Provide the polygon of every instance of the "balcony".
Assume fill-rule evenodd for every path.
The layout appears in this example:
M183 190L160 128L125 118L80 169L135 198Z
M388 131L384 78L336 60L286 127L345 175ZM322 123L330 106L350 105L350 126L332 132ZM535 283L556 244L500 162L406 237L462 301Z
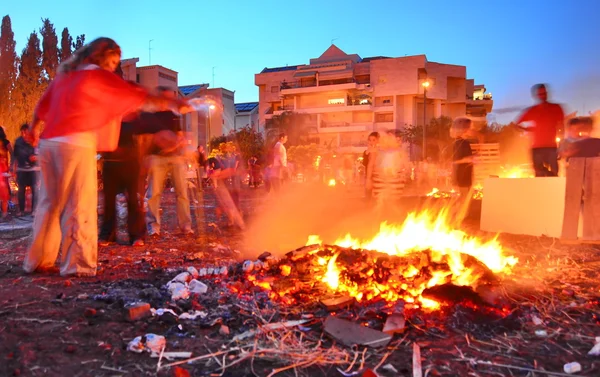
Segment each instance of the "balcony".
M345 80L339 80L326 82L322 81L317 84L316 80L307 81L299 80L288 82L283 80L280 84L280 92L282 95L310 93L319 92L343 90L355 89L362 90L367 90L371 87L369 83L359 83L353 78Z
M492 111L493 101L491 95L484 95L484 97L479 99L475 99L471 98L467 99L466 103L467 109L467 113L488 113Z
M276 106L273 110L273 114L276 115L280 115L284 112L289 111L294 111L294 106L292 105L285 105L283 106Z
M345 122L343 121L339 122L335 122L321 121L319 129L319 132L324 133L350 132L358 132L371 131L373 128L373 122L365 122L361 123L355 122Z

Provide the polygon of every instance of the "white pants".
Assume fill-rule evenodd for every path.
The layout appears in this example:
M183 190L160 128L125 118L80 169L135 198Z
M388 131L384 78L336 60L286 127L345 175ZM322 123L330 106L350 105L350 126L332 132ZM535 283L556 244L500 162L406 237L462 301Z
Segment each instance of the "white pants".
M98 236L97 219L97 177L96 152L95 148L84 147L53 141L41 140L38 159L41 170L41 190L33 226L33 239L24 261L23 267L26 272L49 268L54 266L62 245L62 254L60 264L60 275L92 276L96 274L97 260L97 240Z

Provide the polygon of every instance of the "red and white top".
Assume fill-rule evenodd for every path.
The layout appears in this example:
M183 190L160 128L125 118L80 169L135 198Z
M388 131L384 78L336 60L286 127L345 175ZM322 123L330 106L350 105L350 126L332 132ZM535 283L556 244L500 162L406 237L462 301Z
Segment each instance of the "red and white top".
M92 65L80 70L57 75L38 103L35 112L36 116L45 123L44 129L40 136L41 139L51 140L95 148L99 151L107 151L114 150L117 146L120 129L121 119L126 114L136 110L144 104L148 96L148 92L141 87L128 82L113 73Z

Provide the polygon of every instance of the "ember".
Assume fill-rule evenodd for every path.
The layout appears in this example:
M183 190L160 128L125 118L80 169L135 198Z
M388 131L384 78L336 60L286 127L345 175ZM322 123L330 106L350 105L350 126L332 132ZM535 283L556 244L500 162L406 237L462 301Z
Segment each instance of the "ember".
M452 229L446 224L447 212L443 211L436 218L428 212L410 214L401 226L382 223L378 234L370 240L356 240L349 234L330 245L323 244L317 236L310 236L306 246L288 254L288 258L277 267L279 278L275 280L265 273L251 275L249 280L259 287L272 290L270 295L272 299L280 298L289 303L291 297L299 301L316 293L345 295L359 302L385 301L389 305L403 300L415 308L434 310L440 308L443 302L424 296L423 292L434 287L448 285L469 287L472 291L481 285L494 282L497 274L510 274L518 259L503 254L503 249L496 239L484 242L461 231Z

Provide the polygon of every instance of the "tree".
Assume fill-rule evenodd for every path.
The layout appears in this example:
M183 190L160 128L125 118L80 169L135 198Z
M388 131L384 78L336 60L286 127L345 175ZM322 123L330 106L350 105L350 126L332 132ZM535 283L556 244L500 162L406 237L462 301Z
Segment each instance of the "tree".
M260 158L263 154L265 145L263 137L261 133L254 130L249 126L236 130L238 131L232 132L226 136L224 135L212 138L209 143L212 151L218 155L224 151L229 145L234 145L235 149L239 151L244 161L248 160L252 157Z
M77 35L75 43L73 43L73 50L76 51L85 45L85 34L82 34L78 36Z
M54 78L59 61L58 38L54 26L47 17L46 19L42 19L43 25L39 31L42 37L42 47L43 51L42 60L42 67L48 80L52 80Z
M19 74L16 83L14 101L15 99L15 116L13 126L17 129L19 124L27 122L32 118L33 112L36 105L47 85L42 66L42 52L40 48L40 39L35 31L30 34L27 42L27 46L23 49L20 60L19 69Z
M14 91L18 70L18 58L16 52L16 45L10 17L7 15L3 17L0 29L0 125L5 125L8 129L11 120L10 115L12 111L14 100ZM13 136L11 132L10 136Z
M299 171L303 171L310 168L314 168L318 157L324 154L322 148L318 145L313 143L308 145L304 145L290 146L287 151L288 161L293 162L296 166Z
M278 115L273 115L271 123L267 130L267 140L268 142L275 139L281 133L286 133L288 136L288 146L307 144L309 132L311 125L310 120L310 116L307 114L296 113L292 111L285 111Z
M448 117L442 116L443 117L432 119L426 127L426 139L427 157L430 157L434 160L443 160L448 158L452 142L449 131L452 124L452 119ZM423 128L421 125L415 126L410 125L403 128L400 133L404 141L409 143L413 146L417 146L418 149L422 149L423 141ZM412 159L419 159L413 155Z
M70 36L68 28L65 27L62 32L61 37L60 59L60 63L68 59L71 55L72 54L73 38Z

